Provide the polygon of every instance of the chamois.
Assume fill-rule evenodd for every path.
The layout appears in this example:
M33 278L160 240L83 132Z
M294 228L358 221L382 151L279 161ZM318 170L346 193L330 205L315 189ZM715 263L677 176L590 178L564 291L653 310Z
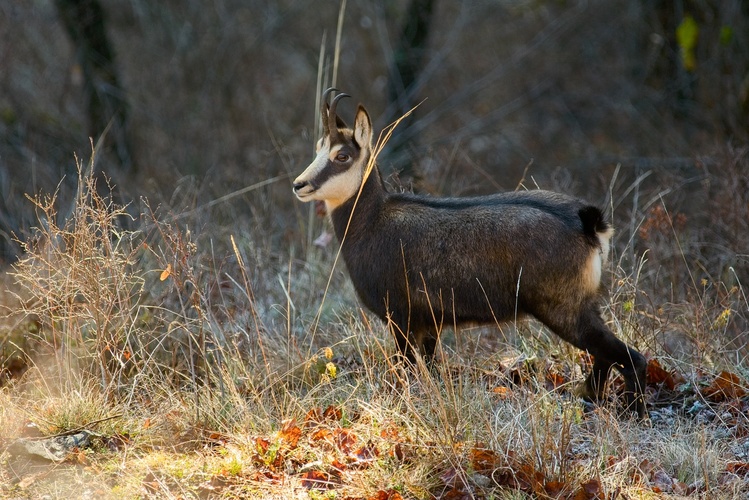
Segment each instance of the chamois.
M600 402L610 367L615 367L625 378L625 407L642 418L646 414L643 392L646 376L646 359L612 334L600 315L599 305L602 271L607 261L613 229L600 210L579 199L562 194L540 190L508 192L486 196L447 198L388 192L373 158L371 119L362 104L358 105L353 130L336 114L337 103L348 94L339 93L328 106L328 96L337 89L327 89L321 102L323 137L318 141L316 158L293 183L293 190L300 201L322 200L330 216L351 280L362 303L384 321L391 321L399 352L413 362L417 348L428 361L433 356L441 325L484 324L532 315L563 339L595 357L592 370L579 391L587 399Z

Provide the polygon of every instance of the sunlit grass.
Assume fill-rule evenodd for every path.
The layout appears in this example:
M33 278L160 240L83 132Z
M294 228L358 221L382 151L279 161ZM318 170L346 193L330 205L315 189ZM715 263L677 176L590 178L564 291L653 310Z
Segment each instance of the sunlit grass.
M39 232L12 273L16 288L11 314L26 315L27 322L14 320L14 328L23 328L30 343L22 348L30 368L0 389L0 492L6 496L70 495L70 491L93 491L100 498L127 498L132 496L298 498L454 498L460 495L489 498L593 498L597 493L642 498L696 494L725 499L746 493L746 419L742 384L748 371L744 360L747 306L743 277L736 272L732 283L686 276L687 300L672 300L649 289L657 274L659 247L650 247L633 262L614 260L605 315L613 330L673 372L679 382L669 403L654 386L648 394L653 420L641 423L619 418L615 398L600 407L588 407L574 394L591 361L532 322L443 332L439 362L432 371L421 365L409 369L398 362L388 327L360 309L343 272L330 273L333 253L314 247L266 269L251 251L260 234L216 232L225 239L226 257L202 249L189 229L148 210L145 229L125 234L116 224L121 210L99 194L92 177L81 171L81 191L69 218L60 223L54 198L35 199L41 213ZM93 447L73 451L63 463L42 465L41 472L28 473L23 459L6 450L18 438L37 439L84 429L97 434ZM709 397L715 375L725 370L736 375L739 385L728 385L729 396ZM77 471L66 480L50 471ZM641 217L665 217L665 213L646 213ZM619 383L612 375L612 395Z

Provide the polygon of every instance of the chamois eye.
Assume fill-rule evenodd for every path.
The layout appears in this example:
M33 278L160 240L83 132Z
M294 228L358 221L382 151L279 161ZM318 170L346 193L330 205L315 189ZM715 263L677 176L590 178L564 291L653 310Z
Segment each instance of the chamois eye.
M339 153L336 157L336 159L337 161L342 163L348 161L350 157L349 156L349 155L343 153Z

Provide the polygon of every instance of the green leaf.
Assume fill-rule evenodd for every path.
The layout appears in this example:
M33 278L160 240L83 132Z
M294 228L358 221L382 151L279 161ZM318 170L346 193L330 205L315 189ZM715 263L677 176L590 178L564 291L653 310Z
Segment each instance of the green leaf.
M676 36L677 42L681 50L682 62L687 71L693 71L696 67L696 62L695 49L699 35L699 27L697 23L691 15L686 14L676 30Z
M719 37L720 43L723 46L728 46L731 42L733 38L733 29L729 26L721 26Z

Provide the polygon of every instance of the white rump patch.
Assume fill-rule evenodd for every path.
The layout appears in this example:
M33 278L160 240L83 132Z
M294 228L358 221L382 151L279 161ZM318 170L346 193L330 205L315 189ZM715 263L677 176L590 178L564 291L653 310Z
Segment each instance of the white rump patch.
M600 242L601 248L600 250L602 267L606 265L608 261L610 253L610 241L614 233L613 227L609 227L606 231L597 233Z
M600 285L602 276L602 269L607 264L610 251L610 241L614 231L610 226L606 231L597 233L600 244L600 249L593 249L583 271L583 284L585 288L591 291L597 291Z
M600 285L602 274L602 265L603 265L601 253L599 250L594 250L591 254L585 267L583 275L583 283L586 289L590 291L597 291Z

